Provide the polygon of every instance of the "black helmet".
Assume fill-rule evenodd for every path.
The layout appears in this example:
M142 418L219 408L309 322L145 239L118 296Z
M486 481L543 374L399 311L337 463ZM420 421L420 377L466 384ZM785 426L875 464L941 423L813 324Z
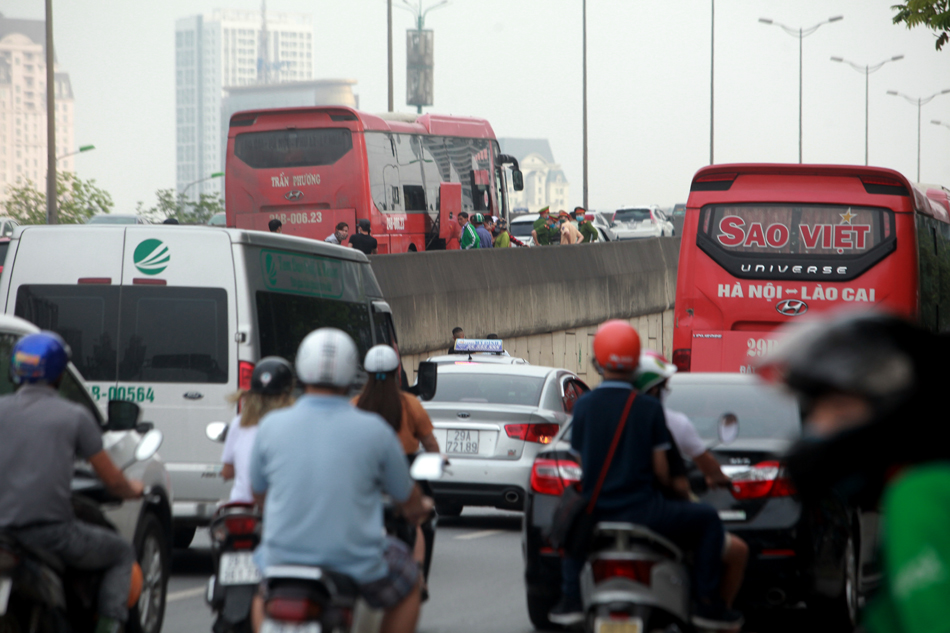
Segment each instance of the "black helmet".
M279 395L290 392L293 388L295 381L294 371L290 363L283 358L276 356L270 356L262 359L256 365L251 378L251 393L266 395Z

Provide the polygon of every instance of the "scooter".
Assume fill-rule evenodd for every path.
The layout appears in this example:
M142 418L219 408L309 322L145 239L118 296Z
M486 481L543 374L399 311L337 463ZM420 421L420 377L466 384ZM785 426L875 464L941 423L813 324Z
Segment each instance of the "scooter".
M244 503L229 503L221 506L214 515L210 524L213 563L216 573L209 578L206 596L206 601L217 615L212 629L213 633L250 633L252 629L250 614L253 599L262 577L252 557L254 550L260 542L262 521L260 508L254 504Z
M103 572L81 571L67 568L60 558L48 552L28 547L18 540L14 531L0 531L0 632L90 633L95 629L97 618L96 605ZM73 486L73 508L78 520L115 530L100 508L101 503L114 500L99 480L78 469ZM135 448L133 460L121 467L123 471L136 462L149 460L157 451L162 442L162 432L153 429L143 435ZM142 570L135 562L128 604L132 606L138 602L142 586ZM127 631L136 631L139 624L139 618L130 613Z
M264 621L259 633L367 633L378 630L381 613L370 608L359 596L359 586L352 578L324 567L310 566L282 565L264 569ZM411 476L419 482L441 478L445 463L443 455L428 453L418 456L411 468ZM403 530L407 536L411 533L414 540L415 530Z

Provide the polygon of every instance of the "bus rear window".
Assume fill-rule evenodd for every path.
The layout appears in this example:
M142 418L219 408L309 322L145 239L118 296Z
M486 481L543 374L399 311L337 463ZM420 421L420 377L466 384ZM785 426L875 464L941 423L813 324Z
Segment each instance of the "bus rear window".
M787 278L848 280L865 271L895 248L893 211L878 208L836 205L805 205L748 204L744 205L709 205L701 210L696 244L722 266L737 276L749 278Z
M332 165L353 149L351 131L343 128L318 128L320 129L282 130L243 133L236 136L234 143L234 155L251 167L257 169L282 168Z

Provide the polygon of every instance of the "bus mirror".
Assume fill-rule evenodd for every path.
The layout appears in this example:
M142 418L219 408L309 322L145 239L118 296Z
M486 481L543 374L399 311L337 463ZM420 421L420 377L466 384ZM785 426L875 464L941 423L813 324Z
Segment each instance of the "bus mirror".
M434 397L437 387L437 363L425 361L419 363L417 383L413 388L413 392L425 401L429 401Z
M512 183L514 191L522 191L524 188L524 181L522 172L519 170L512 170Z
M107 430L112 431L126 431L135 429L141 414L141 408L135 403L123 400L110 400L108 404L107 415Z

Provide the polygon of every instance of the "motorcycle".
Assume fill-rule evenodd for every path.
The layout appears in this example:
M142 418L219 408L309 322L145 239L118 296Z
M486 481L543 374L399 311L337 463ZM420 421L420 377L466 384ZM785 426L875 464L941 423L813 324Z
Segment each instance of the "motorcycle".
M264 569L264 619L260 633L348 633L378 631L381 613L370 608L359 596L359 586L352 578L324 567L311 566L281 565ZM445 466L444 457L433 452L419 456L412 464L411 475L417 481L440 479ZM402 525L392 524L396 536L404 540L415 539L415 528L409 529L407 522L402 521Z
M97 618L96 606L103 573L99 571L84 571L68 568L56 555L24 545L12 530L1 530L0 535L0 633L12 633L21 631L59 633L90 633L95 630ZM85 470L77 469L73 484L73 507L76 519L116 531L115 527L104 515L100 504L116 501L101 482ZM135 447L132 459L120 469L125 470L134 463L148 460L156 453L163 440L162 432L152 429L143 435ZM138 631L140 621L136 610L142 588L142 569L135 562L128 604L131 608L127 631Z
M260 542L262 519L260 508L252 503L229 503L221 506L214 515L210 524L213 563L216 573L209 578L206 596L206 601L217 615L212 628L213 633L248 633L252 632L251 617L251 605L261 579L260 573L252 558L254 550Z

